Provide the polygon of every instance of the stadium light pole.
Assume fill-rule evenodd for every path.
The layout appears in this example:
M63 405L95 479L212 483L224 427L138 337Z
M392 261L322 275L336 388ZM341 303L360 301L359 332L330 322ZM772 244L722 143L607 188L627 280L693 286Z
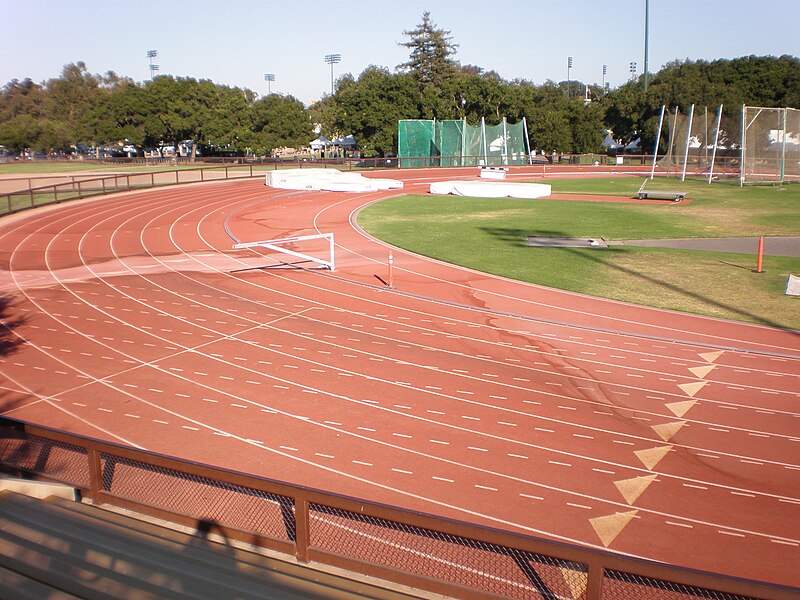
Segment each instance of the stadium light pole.
M602 85L603 95L605 95L605 91L606 87L605 79L607 72L607 65L604 64L602 68Z
M644 74L643 85L645 93L648 89L648 65L649 43L649 0L645 0L645 27L644 50Z
M154 76L154 72L159 70L159 65L153 63L153 58L158 56L158 50L148 50L146 54L149 60L150 79L153 80Z
M570 71L573 65L573 57L569 56L568 59L568 66L567 89L567 94L569 98L571 95L571 80Z
M268 84L268 95L271 95L271 82L275 81L275 75L271 73L268 73L264 75L265 82L266 80Z
M325 56L325 62L331 66L331 96L335 95L334 94L334 64L341 62L341 54L329 54Z

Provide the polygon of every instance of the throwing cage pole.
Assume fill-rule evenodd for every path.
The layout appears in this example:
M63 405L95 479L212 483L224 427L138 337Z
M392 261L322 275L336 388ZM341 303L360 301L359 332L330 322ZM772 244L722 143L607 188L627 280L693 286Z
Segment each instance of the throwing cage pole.
M249 242L234 244L233 249L244 249L258 247L289 255L306 261L318 264L321 269L335 270L334 249L334 233L318 234ZM328 258L327 260L302 253L282 247L283 245L293 243L318 239L324 239L328 240Z

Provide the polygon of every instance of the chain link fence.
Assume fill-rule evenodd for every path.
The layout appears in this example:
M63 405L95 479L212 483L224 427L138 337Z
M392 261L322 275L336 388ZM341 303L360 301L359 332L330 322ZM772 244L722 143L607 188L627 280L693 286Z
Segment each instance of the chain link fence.
M693 599L738 600L757 598L780 600L800 597L800 588L786 588L660 565L613 554L410 512L110 444L0 418L0 465L6 471L69 484L94 501L120 506L178 522L211 525L222 529L227 536L296 555L302 560L343 566L356 572L463 599L492 598L560 600L689 600Z

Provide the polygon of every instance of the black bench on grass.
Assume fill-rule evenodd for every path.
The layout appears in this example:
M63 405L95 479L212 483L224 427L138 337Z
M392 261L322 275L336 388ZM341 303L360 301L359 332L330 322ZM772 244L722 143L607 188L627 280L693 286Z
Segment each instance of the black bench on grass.
M679 191L655 190L645 190L644 188L648 180L645 180L637 192L639 200L646 199L666 199L671 200L674 202L679 202L686 197L687 193Z

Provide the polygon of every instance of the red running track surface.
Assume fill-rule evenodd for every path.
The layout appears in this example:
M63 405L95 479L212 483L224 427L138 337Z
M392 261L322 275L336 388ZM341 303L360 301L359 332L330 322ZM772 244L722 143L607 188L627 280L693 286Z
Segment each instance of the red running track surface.
M626 305L516 282L436 262L394 249L394 289L386 289L388 247L364 234L354 223L358 209L391 193L361 194L291 192L266 188L260 179L131 193L19 215L0 221L0 287L6 300L4 341L19 344L0 358L0 407L6 416L154 451L443 516L700 569L797 586L800 555L800 339L797 333ZM336 272L257 266L279 266L276 254L232 249L233 243L315 233L336 233ZM454 177L450 171L401 171L389 175L407 180L405 192L424 192L430 180Z

